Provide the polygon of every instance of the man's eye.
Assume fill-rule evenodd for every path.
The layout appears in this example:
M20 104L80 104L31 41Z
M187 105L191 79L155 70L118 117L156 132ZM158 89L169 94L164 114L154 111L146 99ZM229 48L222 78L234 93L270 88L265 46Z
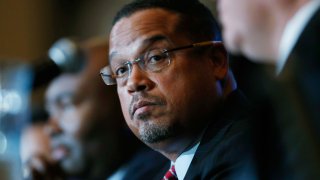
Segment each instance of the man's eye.
M63 110L67 110L73 107L74 107L74 103L73 99L74 100L73 98L68 96L69 97L66 97L62 98L58 104L62 111Z
M162 53L157 53L159 54L153 54L148 57L148 64L155 64L160 62L161 61L165 60L166 56Z
M122 76L128 72L128 67L126 66L121 66L117 68L115 72L116 75L118 76Z

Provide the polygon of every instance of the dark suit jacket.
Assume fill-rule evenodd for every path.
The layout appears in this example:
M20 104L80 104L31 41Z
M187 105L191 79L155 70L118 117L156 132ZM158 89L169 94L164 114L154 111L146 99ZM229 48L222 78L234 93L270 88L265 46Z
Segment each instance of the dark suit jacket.
M253 171L248 170L248 160L248 146L245 132L248 130L248 125L246 120L248 116L248 105L247 101L243 96L240 91L236 90L229 95L224 104L217 118L212 120L206 130L185 177L185 179L241 179L245 173L249 174ZM164 175L170 166L170 161L163 158L162 155L148 152L149 155L142 153L140 157L135 158L136 160L132 161L125 179L153 179L158 180L162 179Z
M320 78L320 11L319 9L309 22L299 38L288 58L284 68L279 76L270 75L261 83L267 84L268 98L258 109L259 111L257 116L261 123L253 128L258 130L254 134L256 138L255 143L255 153L257 154L258 170L259 177L265 179L319 179L320 175ZM257 102L254 106L259 106Z
M279 91L277 93L275 99L278 106L277 114L279 126L282 127L282 137L287 156L286 161L289 173L296 173L295 177L301 177L301 179L316 179L320 177L320 92L320 10L319 8L315 14L308 23L298 40L288 58L284 68L277 80Z
M151 180L159 180L162 178L162 174L158 172L166 171L165 170L165 168L169 168L170 161L165 157L161 154L153 150L148 147L144 148L142 148L139 152L135 154L133 158L123 167L120 170L124 172L124 176L121 180L140 180L144 179Z
M203 137L186 174L185 179L243 179L252 175L253 175L250 167L251 163L250 164L251 157L249 156L251 147L249 148L247 133L249 132L248 120L249 106L247 101L242 95L240 91L236 90L229 95L224 104L224 105L216 119L213 119L207 128Z
M290 93L290 98L294 99L291 103L295 103L296 109L301 117L301 118L310 120L310 125L316 127L320 127L320 8L316 13L309 22L299 38L290 55L283 70L279 76L279 80L286 92L286 93ZM320 139L320 128L315 134L316 135L319 141Z

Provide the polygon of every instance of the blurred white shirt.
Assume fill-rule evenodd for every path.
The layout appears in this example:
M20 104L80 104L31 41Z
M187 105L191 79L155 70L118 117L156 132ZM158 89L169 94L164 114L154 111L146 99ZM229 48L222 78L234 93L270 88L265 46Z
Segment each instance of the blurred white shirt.
M279 50L278 60L276 66L276 73L278 76L284 67L289 55L301 34L312 17L320 7L320 0L312 0L299 9L289 22L287 24L284 30L282 37L280 41Z

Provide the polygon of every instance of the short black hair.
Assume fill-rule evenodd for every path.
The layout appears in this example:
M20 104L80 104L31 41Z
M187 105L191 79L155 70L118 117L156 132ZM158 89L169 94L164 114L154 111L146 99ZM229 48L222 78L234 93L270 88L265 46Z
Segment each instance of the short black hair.
M180 21L178 25L177 29L184 29L186 33L187 33L191 40L199 42L200 41L206 41L210 40L221 41L221 34L220 29L217 22L209 9L197 0L135 0L130 3L126 5L121 9L118 12L113 20L113 26L121 19L125 17L129 17L136 12L143 10L155 8L159 8L170 11L176 13L180 16Z

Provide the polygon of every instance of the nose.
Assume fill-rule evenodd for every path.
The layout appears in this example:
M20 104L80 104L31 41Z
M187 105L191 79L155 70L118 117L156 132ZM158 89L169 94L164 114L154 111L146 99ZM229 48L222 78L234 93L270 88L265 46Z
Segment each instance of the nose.
M149 75L145 70L144 72L138 64L133 64L131 70L131 72L127 80L126 86L129 93L131 93L143 91L148 91L154 87L154 82L150 79Z
M56 119L52 117L50 117L46 126L45 132L46 132L48 136L52 138L53 137L54 137L62 133L62 129L59 124L57 120L58 119Z

